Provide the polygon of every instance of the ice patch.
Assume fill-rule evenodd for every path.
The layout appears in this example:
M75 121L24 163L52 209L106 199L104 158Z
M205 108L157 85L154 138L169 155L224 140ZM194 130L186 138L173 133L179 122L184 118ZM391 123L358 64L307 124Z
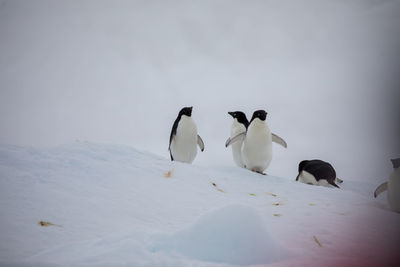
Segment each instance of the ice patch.
M164 251L175 252L189 258L194 259L213 262L243 265L264 264L280 260L285 257L287 257L287 253L281 249L277 243L272 239L267 231L265 222L252 208L240 205L232 205L209 213L201 217L198 221L188 228L172 235L161 241L154 249L154 251Z

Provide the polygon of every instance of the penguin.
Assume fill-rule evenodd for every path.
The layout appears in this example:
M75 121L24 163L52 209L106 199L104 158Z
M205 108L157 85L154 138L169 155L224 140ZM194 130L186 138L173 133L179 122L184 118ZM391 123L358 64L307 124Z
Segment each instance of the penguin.
M266 120L267 112L263 110L258 110L253 113L253 115L246 132L238 134L226 143L226 147L236 142L243 142L242 149L242 158L246 168L252 171L265 175L264 171L270 164L272 157L272 142L275 142L287 148L287 144L283 139L276 135L272 134L268 126L265 121Z
M297 175L296 180L305 183L315 185L321 185L326 186L331 185L338 188L340 187L334 182L342 183L343 181L336 177L336 171L330 163L320 160L315 159L313 160L304 160L299 163L298 170L299 174Z
M387 200L391 209L396 212L400 213L400 158L396 158L398 159L392 159L391 161L393 165L394 170L393 171L389 177L388 181L383 183L377 187L374 193L374 197L376 198L379 194L387 190Z
M230 136L226 142L226 144L230 143L231 138L232 138L239 134L244 133L245 133L249 124L249 123L246 116L244 112L238 111L234 111L236 112L229 112L227 113L233 117L233 122L231 127ZM245 165L242 158L242 147L243 141L239 141L232 144L232 154L235 164L240 167L245 168Z
M191 117L193 107L183 107L180 111L172 127L169 144L169 149L170 153L171 161L176 161L188 163L192 163L195 158L197 154L197 145L199 146L201 151L204 151L204 143L202 139L198 134L196 125Z

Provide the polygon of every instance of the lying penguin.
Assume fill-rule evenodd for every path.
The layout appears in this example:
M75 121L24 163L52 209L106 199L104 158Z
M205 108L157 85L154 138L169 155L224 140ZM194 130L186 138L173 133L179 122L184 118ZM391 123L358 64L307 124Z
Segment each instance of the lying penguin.
M393 165L394 170L393 171L389 177L388 181L383 183L377 187L374 193L374 197L376 198L379 194L387 190L387 200L391 209L396 212L400 212L400 162L400 158L396 158L398 159L393 159L391 160Z
M246 169L265 175L264 171L269 165L272 159L272 142L275 142L287 148L286 142L281 138L271 132L265 121L268 113L263 110L256 110L253 114L252 118L246 131L239 134L232 138L228 139L225 145L226 147L237 142L243 142L242 149L242 158Z
M340 183L344 182L342 180L336 177L336 172L332 165L325 161L319 160L313 159L315 160L304 160L299 163L298 170L299 173L295 180L301 182L313 185L321 185L326 186L331 185L338 188L340 187L334 182Z
M189 163L192 163L195 158L197 154L197 145L200 147L201 151L204 151L204 145L203 141L197 132L197 128L194 122L191 117L193 107L183 107L180 111L173 125L170 136L169 147L171 161L177 161Z

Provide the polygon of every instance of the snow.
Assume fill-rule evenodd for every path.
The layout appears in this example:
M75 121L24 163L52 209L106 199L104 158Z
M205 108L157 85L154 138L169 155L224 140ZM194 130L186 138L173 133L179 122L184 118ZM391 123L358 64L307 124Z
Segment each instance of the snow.
M5 145L0 145L0 237L0 266L234 266L238 265L283 266L368 266L399 263L397 251L398 246L400 215L389 210L384 196L374 200L370 184L357 180L345 180L339 189L303 184L287 178L260 175L232 165L203 166L172 162L168 158L137 150L128 146L81 142L46 148ZM54 224L43 228L39 225L40 220Z
M389 159L398 157L399 86L400 2L389 0L365 0L243 1L239 0L163 1L85 0L81 1L23 0L0 0L0 266L229 266L247 264L279 266L379 266L397 259L399 214L389 210L384 192L376 199L371 198L376 187L387 179L393 169ZM288 149L273 144L273 157L266 177L235 167L230 150L224 147L233 120L226 112L241 110L249 117L256 109L266 109L269 129L287 141ZM193 119L205 144L205 151L198 153L193 165L170 162L167 148L172 125L180 108L193 105ZM344 183L337 189L306 185L294 181L299 161L315 158L330 162ZM38 225L41 221L55 224L44 227Z
M247 206L235 205L231 205L202 216L194 225L189 228L179 232L170 237L159 245L156 250L174 250L190 258L206 261L227 263L239 265L261 264L279 260L279 254L283 252L276 247L275 242L265 229L265 224L262 219L257 213Z

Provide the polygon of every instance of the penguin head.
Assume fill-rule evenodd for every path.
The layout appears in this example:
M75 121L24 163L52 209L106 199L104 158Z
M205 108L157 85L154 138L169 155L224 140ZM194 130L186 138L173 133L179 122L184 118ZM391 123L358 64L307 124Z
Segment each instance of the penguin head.
M393 168L396 169L400 167L400 158L396 158L398 159L391 159L392 165L393 163Z
M252 118L250 122L250 123L255 119L257 118L261 120L261 121L265 121L267 114L268 113L264 110L257 110L255 111L254 112Z
M191 117L192 112L192 108L194 107L185 107L181 109L179 113L179 117L183 116L181 115L187 115L185 116Z
M309 160L304 160L300 162L298 168L298 172L300 173L309 162Z
M236 111L234 112L228 112L229 116L230 114L235 120L236 118L238 122L242 124L247 128L249 124L249 123L245 114L246 113L244 113L240 111Z

